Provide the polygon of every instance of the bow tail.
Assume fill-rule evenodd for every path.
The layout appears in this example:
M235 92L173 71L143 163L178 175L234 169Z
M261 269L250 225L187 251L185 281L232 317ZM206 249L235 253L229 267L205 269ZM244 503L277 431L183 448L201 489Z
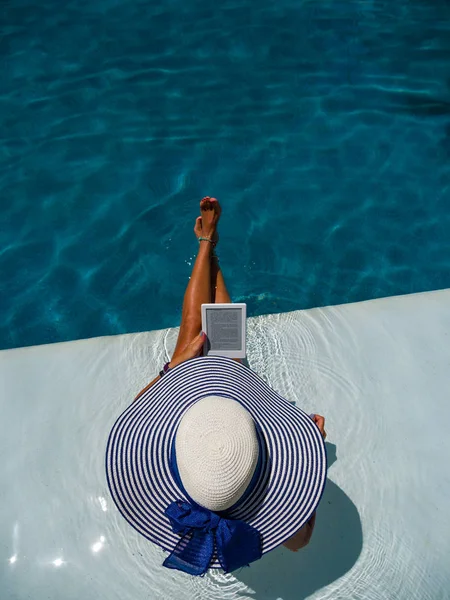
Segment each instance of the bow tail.
M165 560L163 564L164 567L180 570L191 575L202 575L207 571L214 552L214 536L213 532L205 532L193 529L185 535L184 535L170 555Z
M234 520L221 519L216 532L217 554L222 567L227 573L244 566L248 566L252 562L261 558L262 554L260 533L252 526L242 521Z

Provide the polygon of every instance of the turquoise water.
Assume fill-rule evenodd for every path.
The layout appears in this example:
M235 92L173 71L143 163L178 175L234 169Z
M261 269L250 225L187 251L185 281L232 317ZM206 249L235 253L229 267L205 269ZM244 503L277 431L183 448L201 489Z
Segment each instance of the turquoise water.
M58 2L45 0L38 5L17 0L1 7L0 168L0 348L167 327L179 323L182 297L196 249L193 226L200 197L215 194L223 203L220 248L221 263L234 299L247 302L250 315L362 300L382 296L450 287L450 7L449 3L348 1L344 2L237 2L226 0L218 8L208 1L150 3L136 0Z

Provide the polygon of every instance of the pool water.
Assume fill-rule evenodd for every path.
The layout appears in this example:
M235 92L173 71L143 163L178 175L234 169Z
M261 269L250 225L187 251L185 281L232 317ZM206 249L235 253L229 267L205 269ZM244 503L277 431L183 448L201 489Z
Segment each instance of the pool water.
M110 0L30 3L18 0L1 7L0 168L0 347L4 348L172 326L179 322L182 298L197 247L192 229L202 195L216 195L223 204L219 255L234 300L247 302L249 315L334 304L450 286L450 4L418 1L274 2L209 2Z

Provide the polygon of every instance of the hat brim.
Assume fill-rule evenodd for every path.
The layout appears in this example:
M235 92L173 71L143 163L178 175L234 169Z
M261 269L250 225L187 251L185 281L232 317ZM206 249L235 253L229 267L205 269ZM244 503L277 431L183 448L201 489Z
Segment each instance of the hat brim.
M107 481L113 500L123 516L138 532L167 551L173 551L180 538L173 531L164 511L173 501L186 498L174 479L169 468L170 450L177 427L184 414L196 401L208 396L222 396L238 401L248 410L259 427L264 440L266 455L262 472L252 494L229 516L247 522L260 532L262 541L262 554L267 553L294 535L309 519L318 505L324 489L327 469L325 444L319 430L308 415L275 392L255 373L245 366L228 358L216 357L200 357L185 362L170 371L122 413L111 430L106 451L106 467ZM220 568L216 557L211 564L211 568Z

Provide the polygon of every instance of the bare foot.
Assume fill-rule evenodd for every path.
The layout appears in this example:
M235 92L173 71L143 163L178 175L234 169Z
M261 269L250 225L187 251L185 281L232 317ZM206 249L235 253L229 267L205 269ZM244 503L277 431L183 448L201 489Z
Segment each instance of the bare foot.
M197 217L194 228L194 232L197 238L202 236L211 238L214 242L214 246L218 242L219 236L216 228L221 214L221 207L216 198L204 197L200 203L201 216Z

